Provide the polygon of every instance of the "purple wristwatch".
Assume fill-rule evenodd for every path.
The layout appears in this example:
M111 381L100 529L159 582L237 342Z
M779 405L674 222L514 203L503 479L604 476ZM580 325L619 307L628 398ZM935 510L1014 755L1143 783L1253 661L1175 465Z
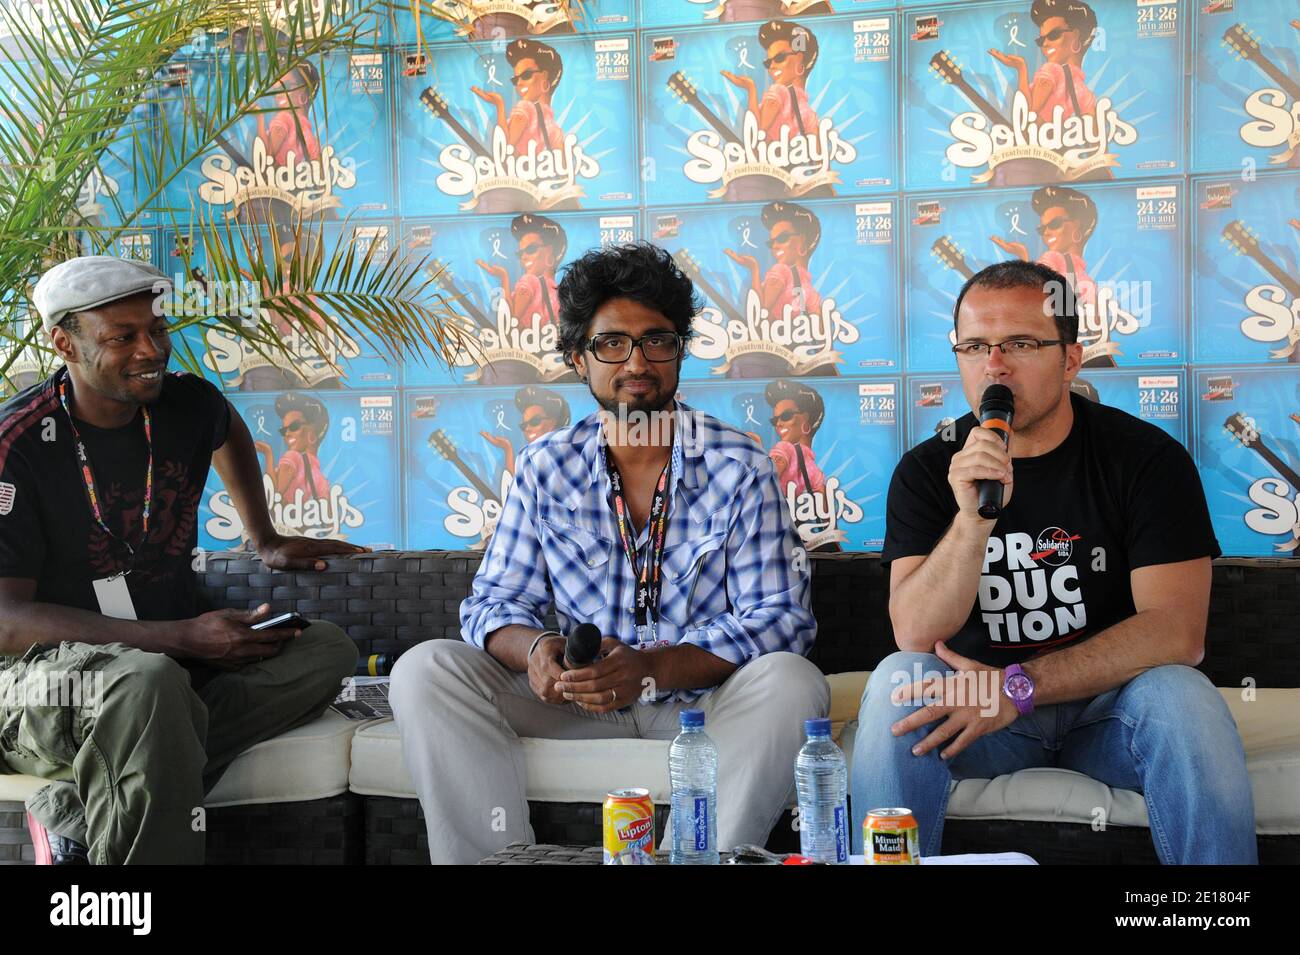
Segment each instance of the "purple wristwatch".
M1019 664L1011 664L1004 670L1003 692L1015 705L1020 715L1027 716L1033 712L1035 685L1033 680L1023 669Z

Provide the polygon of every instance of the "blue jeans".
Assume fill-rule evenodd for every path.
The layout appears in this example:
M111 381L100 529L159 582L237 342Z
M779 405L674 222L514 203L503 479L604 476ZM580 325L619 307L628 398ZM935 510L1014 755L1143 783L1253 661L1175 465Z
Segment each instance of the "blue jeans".
M852 763L852 826L854 852L862 852L861 822L870 808L905 805L915 812L924 856L939 854L951 779L992 778L1030 767L1061 767L1083 773L1111 787L1143 792L1155 849L1162 863L1253 864L1257 862L1253 796L1237 727L1219 692L1201 672L1182 665L1158 666L1142 673L1127 684L1091 699L1041 707L1002 730L979 738L952 760L940 760L941 746L917 758L910 750L935 728L935 723L895 738L890 725L914 711L914 705L891 703L890 695L902 682L910 682L917 663L922 671L952 671L933 653L894 652L873 671L861 701Z

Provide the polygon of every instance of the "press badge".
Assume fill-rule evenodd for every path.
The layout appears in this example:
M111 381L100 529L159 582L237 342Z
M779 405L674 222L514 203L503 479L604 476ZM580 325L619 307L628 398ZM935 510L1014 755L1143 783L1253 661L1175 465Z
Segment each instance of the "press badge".
M92 582L101 613L106 616L121 619L134 620L138 619L126 581L126 571L110 577L96 580Z

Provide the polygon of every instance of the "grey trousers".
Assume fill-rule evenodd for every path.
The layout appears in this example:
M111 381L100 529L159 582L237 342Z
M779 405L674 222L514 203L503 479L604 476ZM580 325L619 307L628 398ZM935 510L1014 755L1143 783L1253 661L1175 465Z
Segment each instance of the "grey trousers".
M437 639L424 642L401 656L393 672L390 698L401 736L403 756L425 814L431 859L434 864L471 864L514 842L535 842L528 815L526 770L519 737L563 739L633 738L671 740L679 733L678 714L684 708L700 708L706 713L706 731L719 750L717 837L723 851L739 843L763 843L793 793L793 763L803 740L803 720L828 715L829 685L814 664L791 652L769 653L749 663L694 702L637 703L612 713L594 714L574 704L556 705L542 702L532 693L526 674L511 672L487 653L456 639ZM613 775L604 786L608 790L640 783Z

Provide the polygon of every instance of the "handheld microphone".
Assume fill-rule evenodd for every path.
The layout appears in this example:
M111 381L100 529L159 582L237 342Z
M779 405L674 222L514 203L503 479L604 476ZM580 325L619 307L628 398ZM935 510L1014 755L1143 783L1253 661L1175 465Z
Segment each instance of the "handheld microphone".
M593 624L583 623L575 627L566 637L564 660L565 668L570 670L577 669L590 665L595 659L599 651L602 637L600 629Z
M982 397L979 412L980 426L995 431L1002 439L1005 446L1009 446L1014 409L1013 395L1009 388L1000 384L993 384L986 389ZM1004 486L1000 481L983 479L978 482L978 514L985 519L997 519L1002 509Z

